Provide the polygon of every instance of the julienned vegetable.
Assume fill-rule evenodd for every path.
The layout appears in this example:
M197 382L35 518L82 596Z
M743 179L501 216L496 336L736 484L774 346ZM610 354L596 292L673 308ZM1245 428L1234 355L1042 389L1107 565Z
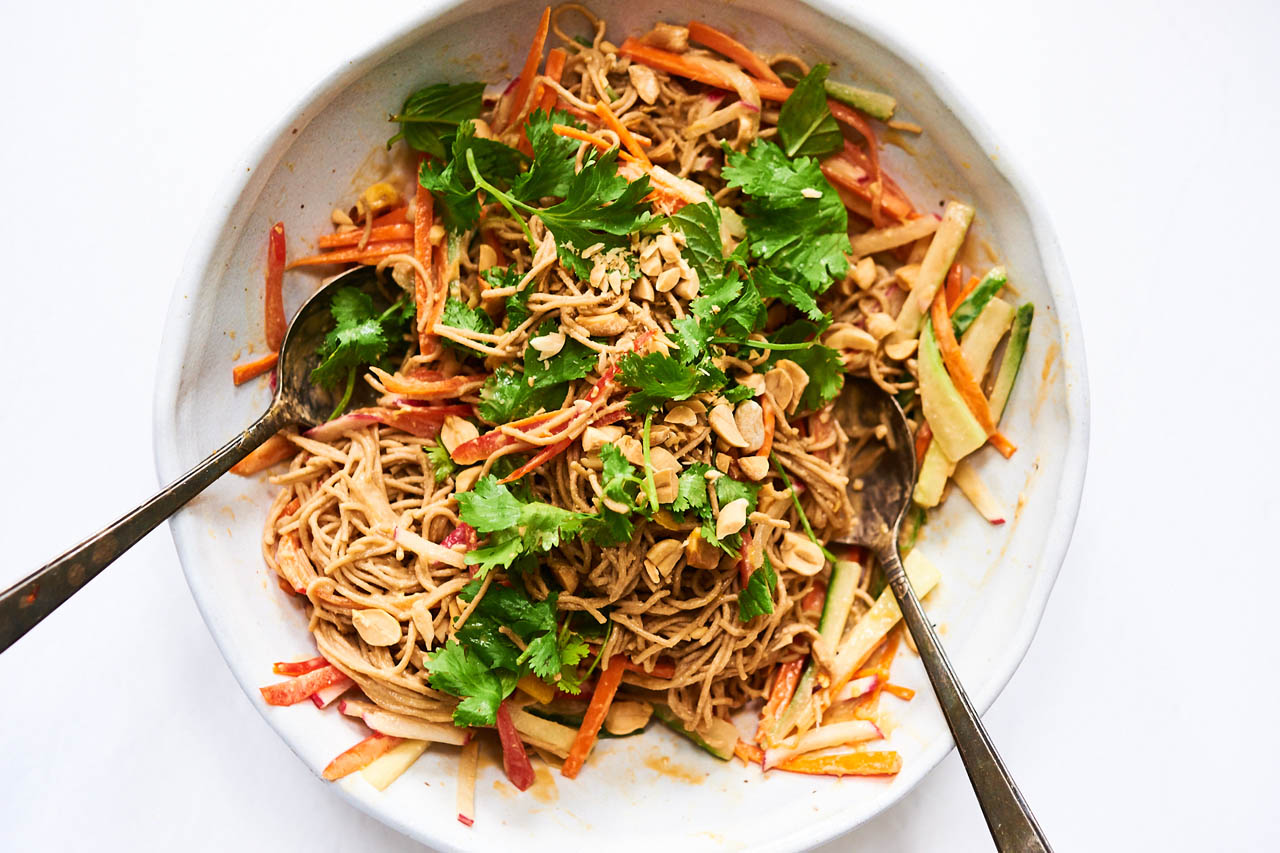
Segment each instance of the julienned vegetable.
M854 505L843 482L880 451L880 429L842 431L832 408L848 372L894 384L913 422L921 474L902 544L909 577L924 596L939 580L918 544L927 506L940 502L950 478L994 522L1008 498L985 485L965 456L988 442L1011 449L997 428L1027 343L1031 306L1015 307L1003 268L968 270L973 207L954 200L938 215L919 212L886 167L874 118L893 115L893 98L832 81L822 61L801 75L710 25L658 26L641 38L607 39L589 11L567 7L540 14L510 84L434 83L409 95L394 115L392 169L351 199L334 199L335 231L314 241L319 251L286 264L281 224L268 235L267 343L282 333L275 304L283 270L377 263L382 302L354 288L337 293L314 379L336 402L333 419L300 435L280 434L235 469L247 474L293 458L267 524L264 552L292 606L304 607L321 656L277 666L290 680L262 689L267 703L332 705L373 732L330 766L333 778L358 770L377 789L394 783L432 743L459 748L458 820L474 822L479 739L501 744L505 776L520 791L534 784L537 760L562 761L566 778L590 771L600 739L637 735L655 718L719 759L737 754L765 769L825 775L896 773L898 754L842 750L884 738L875 720L883 694L910 701L914 690L890 682L900 613L869 555L828 546ZM750 696L765 698L751 744L730 716L753 710ZM356 389L369 385L377 403L346 411ZM562 38L584 18L595 30L590 41ZM267 368L266 363L237 365L236 378Z

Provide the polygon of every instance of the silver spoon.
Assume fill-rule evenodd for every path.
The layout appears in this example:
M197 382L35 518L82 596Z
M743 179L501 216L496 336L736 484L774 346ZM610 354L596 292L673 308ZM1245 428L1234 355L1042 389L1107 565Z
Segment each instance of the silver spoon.
M309 380L312 369L320 362L316 351L331 326L330 301L338 289L355 285L385 305L372 268L361 267L339 275L309 298L290 324L281 347L277 388L271 406L258 420L150 500L0 594L0 653L9 647L155 527L172 515L258 446L289 424L312 426L325 422L333 407L333 400Z
M847 430L854 426L871 427L883 423L889 426L884 449L871 470L861 475L862 489L848 491L853 507L850 530L837 541L865 546L874 552L888 585L896 596L906 624L922 660L998 850L1003 851L1051 851L1051 847L998 754L942 648L939 639L904 571L898 548L900 526L908 508L916 477L914 443L904 415L895 399L870 380L849 378L836 406L836 417Z

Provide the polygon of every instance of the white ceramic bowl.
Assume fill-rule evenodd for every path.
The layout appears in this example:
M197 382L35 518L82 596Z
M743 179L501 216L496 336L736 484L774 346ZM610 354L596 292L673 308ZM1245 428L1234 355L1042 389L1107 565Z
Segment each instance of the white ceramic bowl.
M721 26L762 50L786 50L835 64L834 77L896 93L902 117L923 124L926 134L911 141L916 163L890 147L885 159L921 209L933 209L949 196L965 199L978 208L977 233L996 247L1019 294L1037 308L1027 359L1010 406L1005 430L1021 447L1009 463L985 451L980 464L994 490L1016 514L1003 528L988 525L958 496L931 520L921 546L943 568L944 580L927 602L977 708L988 708L1027 650L1067 548L1078 507L1087 453L1088 405L1080 327L1067 275L1046 214L1013 173L1010 160L937 74L845 9L785 0L698 0L675 8L631 0L599 0L591 6L608 20L612 39L643 31L659 16L680 21L696 17ZM499 63L517 68L541 5L479 0L472 2L428 2L419 23L351 63L335 56L336 68L244 162L196 241L168 316L155 411L156 459L161 480L170 480L249 423L269 402L266 383L232 388L228 367L247 342L262 340L260 299L265 235L271 222L283 219L293 240L323 232L335 201L351 197L351 174L392 132L384 117L413 89L428 82L502 78ZM446 850L562 850L598 840L608 849L684 850L732 848L773 851L803 849L853 828L905 795L953 746L917 659L901 655L894 678L922 691L902 712L890 740L906 764L893 780L801 777L718 763L660 728L639 738L603 741L577 782L556 778L557 798L516 797L495 766L483 770L476 826L466 829L454 819L454 756L449 749L432 750L399 782L379 794L357 774L333 786L366 812L418 840ZM310 705L268 709L255 688L272 680L270 661L313 652L304 617L269 577L259 552L260 527L272 490L265 481L225 477L172 520L173 537L196 602L231 669L264 717L314 772L362 735L354 722ZM285 288L290 310L315 286L313 277L291 273ZM667 756L677 772L660 772Z

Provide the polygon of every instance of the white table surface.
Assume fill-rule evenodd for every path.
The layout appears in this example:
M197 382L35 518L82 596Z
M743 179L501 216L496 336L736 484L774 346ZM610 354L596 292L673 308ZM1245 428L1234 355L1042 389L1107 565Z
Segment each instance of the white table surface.
M898 0L863 9L947 72L1041 189L1056 222L1083 314L1094 409L1089 475L1075 539L1033 647L985 722L1058 850L1259 850L1280 848L1275 620L1280 564L1272 548L1280 522L1277 480L1276 210L1280 197L1280 5L1271 0L1188 3L1088 0L1059 4ZM5 283L0 288L0 443L4 450L0 511L7 555L0 567L4 587L154 491L150 407L163 317L188 244L235 158L316 80L416 11L412 2L75 2L4 4L0 11L0 161L5 189L0 211ZM346 804L301 765L246 701L212 644L183 581L167 527L152 534L0 659L0 850L422 850ZM829 850L989 850L984 824L954 753L903 802Z

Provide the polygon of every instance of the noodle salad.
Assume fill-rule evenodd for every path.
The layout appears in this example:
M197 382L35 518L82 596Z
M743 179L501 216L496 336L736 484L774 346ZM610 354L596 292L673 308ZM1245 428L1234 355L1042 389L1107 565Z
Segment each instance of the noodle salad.
M268 357L235 366L237 384L272 370L286 327L281 290L286 269L376 266L389 308L355 287L338 290L313 381L333 397L332 420L307 432L281 432L233 469L246 476L288 462L269 478L279 489L264 526L263 558L308 616L318 656L274 665L288 680L261 689L268 705L313 704L362 719L371 733L324 769L327 780L358 772L381 790L435 743L459 749L458 820L472 824L479 742L496 734L507 779L522 791L534 782L534 758L576 778L600 739L633 736L652 724L670 727L717 759L806 774L892 776L903 760L886 746L882 702L911 700L912 690L892 683L891 667L903 637L897 604L865 550L834 544L855 511L850 496L884 447L885 425L848 428L832 414L846 374L866 376L899 399L914 431L919 474L901 544L909 578L923 598L940 575L914 545L927 513L956 486L991 523L1003 523L1003 510L967 459L988 443L1007 458L1016 448L999 428L1026 346L1033 306L1014 304L1003 267L970 271L961 259L975 210L958 199L922 213L881 165L879 134L922 131L896 118L893 97L828 79L829 67L786 54L763 56L704 23L666 24L615 43L589 9L570 4L543 12L523 69L504 89L481 82L435 83L410 94L395 113L387 172L338 210L313 254L288 259L283 223L269 231L265 303ZM367 385L377 404L353 407L354 391Z

